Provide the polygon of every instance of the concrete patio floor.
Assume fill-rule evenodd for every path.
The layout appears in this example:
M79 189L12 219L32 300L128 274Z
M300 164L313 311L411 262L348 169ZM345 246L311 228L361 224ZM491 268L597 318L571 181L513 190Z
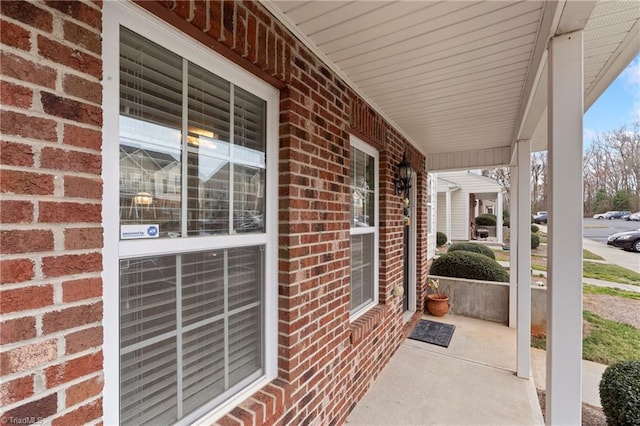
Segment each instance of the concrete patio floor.
M441 318L423 316L427 319L457 325L449 347L445 348L409 339L402 344L361 401L350 414L347 420L348 425L538 425L544 424L533 381L519 378L514 375L516 360L516 330L500 324L458 316L448 315Z

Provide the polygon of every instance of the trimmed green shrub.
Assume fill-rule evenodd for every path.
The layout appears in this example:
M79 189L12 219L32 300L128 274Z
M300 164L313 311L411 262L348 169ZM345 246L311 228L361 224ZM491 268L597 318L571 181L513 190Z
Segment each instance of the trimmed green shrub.
M539 231L539 226L538 226L535 224L531 224L531 232L534 233L538 233Z
M436 241L437 247L443 246L447 242L448 238L446 234L442 232L438 231L436 237Z
M432 275L461 278L473 279L487 281L509 282L509 276L505 269L497 262L482 254L466 251L458 250L460 251L449 252L434 260L431 266L429 274Z
M640 425L640 360L634 360L630 361L624 361L612 364L604 371L599 386L599 391L602 407L609 425Z
M463 250L464 251L479 253L488 257L495 260L495 255L493 251L488 247L482 244L466 242L459 243L454 243L448 248L448 252Z
M538 234L532 233L531 234L531 249L536 249L540 244L540 238Z
M497 220L495 215L489 214L483 214L475 218L475 222L477 226L496 226L497 224Z

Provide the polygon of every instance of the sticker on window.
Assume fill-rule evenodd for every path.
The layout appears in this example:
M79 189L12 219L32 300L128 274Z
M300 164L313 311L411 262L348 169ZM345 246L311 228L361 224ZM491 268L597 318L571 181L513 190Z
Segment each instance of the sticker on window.
M159 225L155 224L146 224L142 225L122 225L120 239L131 239L154 238L159 238Z

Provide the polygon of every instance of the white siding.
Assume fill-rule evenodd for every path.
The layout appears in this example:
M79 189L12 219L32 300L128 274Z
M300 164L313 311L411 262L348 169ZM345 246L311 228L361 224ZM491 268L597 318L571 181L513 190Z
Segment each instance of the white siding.
M469 203L468 205L469 195L467 192L459 191L452 192L452 209L451 213L452 227L452 234L450 238L455 241L462 240L469 240L468 231L469 225L468 214Z
M469 220L468 215L468 200L469 194L458 190L451 193L451 214L452 230L451 235L448 235L451 240L468 240L468 224ZM446 233L446 192L439 192L438 197L437 226L438 231Z

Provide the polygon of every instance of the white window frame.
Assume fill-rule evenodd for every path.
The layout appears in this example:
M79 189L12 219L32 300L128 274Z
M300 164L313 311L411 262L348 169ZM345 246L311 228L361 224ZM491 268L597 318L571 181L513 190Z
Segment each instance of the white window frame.
M275 378L277 373L277 199L268 202L265 211L265 234L252 234L120 241L119 190L119 119L119 61L120 25L145 37L265 100L267 104L267 132L266 151L267 161L265 194L277 194L278 182L278 151L279 91L240 67L156 17L130 2L104 2L103 27L103 173L103 211L104 245L103 255L104 309L103 327L104 331L104 396L103 418L104 424L119 424L120 375L119 360L119 259L140 256L150 252L157 255L194 252L254 245L265 245L264 311L263 315L264 375L211 411L197 410L179 421L178 424L211 423L225 414Z
M374 211L375 221L374 226L366 227L352 227L350 222L350 240L352 235L360 235L373 233L374 237L374 247L373 251L374 255L373 263L374 267L373 276L374 280L373 284L374 288L372 302L359 308L358 310L350 312L350 320L354 321L379 303L379 199L380 195L379 188L379 154L377 150L354 135L350 135L350 146L355 148L374 158L375 171L374 176L374 188L375 192Z

